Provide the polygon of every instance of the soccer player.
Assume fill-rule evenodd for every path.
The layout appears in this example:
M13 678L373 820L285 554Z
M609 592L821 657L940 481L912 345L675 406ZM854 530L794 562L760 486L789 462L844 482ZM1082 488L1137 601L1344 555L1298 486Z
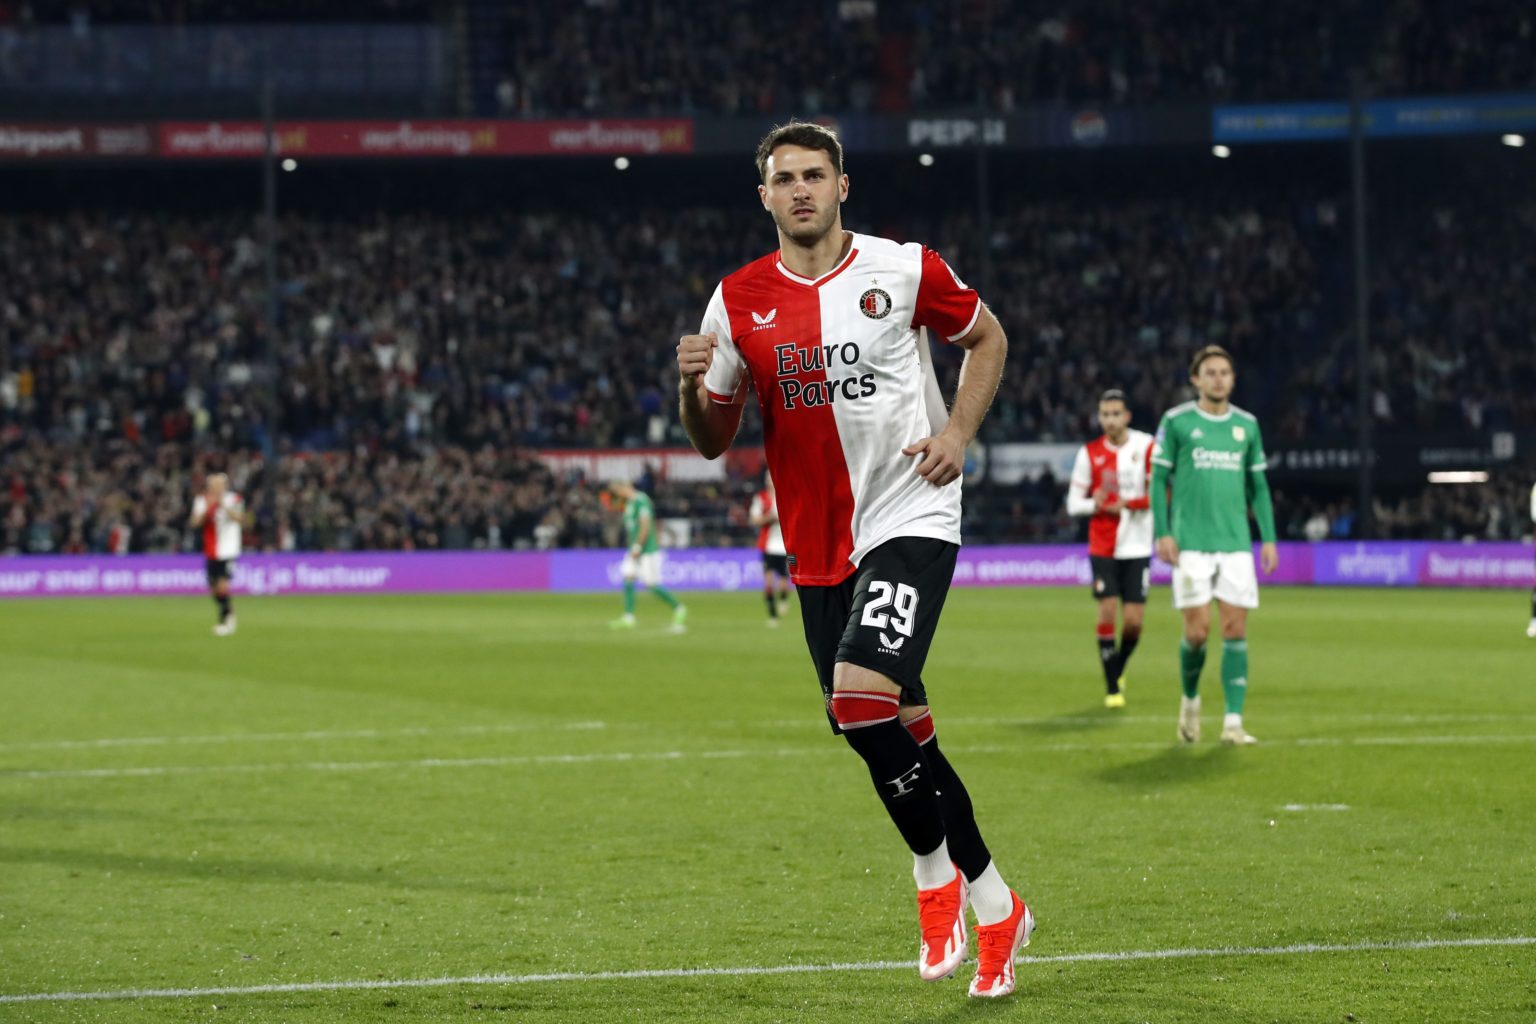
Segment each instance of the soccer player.
M1258 741L1245 731L1242 718L1248 683L1247 615L1259 602L1248 515L1251 506L1262 540L1260 560L1265 575L1278 566L1273 505L1264 472L1267 466L1257 419L1229 402L1235 379L1233 359L1222 347L1210 344L1195 354L1189 374L1199 399L1169 409L1159 425L1153 457L1152 495L1157 556L1173 567L1173 598L1185 621L1180 651L1183 692L1176 735L1188 744L1200 740L1199 678L1205 661L1212 597L1217 601L1223 645L1221 675L1226 707L1220 741L1229 745L1249 745Z
M757 547L762 554L764 567L764 596L768 611L767 626L776 628L779 624L779 617L788 605L788 578L787 558L771 473L765 476L764 488L754 496L749 513L749 520L752 526L759 528Z
M1531 600L1531 619L1527 627L1526 634L1528 638L1536 639L1536 585L1533 585ZM1536 485L1532 485L1530 513L1533 523L1536 523Z
M1124 392L1113 388L1100 395L1097 418L1105 434L1078 449L1067 497L1067 511L1072 516L1089 516L1089 552L1093 578L1093 594L1098 603L1097 640L1106 686L1105 707L1124 708L1125 668L1138 643L1143 623L1153 539L1149 481L1154 440L1150 434L1129 428L1131 416ZM1116 614L1122 617L1120 641L1116 647Z
M628 481L616 480L609 484L609 493L623 504L622 512L627 548L621 567L624 584L624 610L622 616L609 624L614 629L635 629L636 578L673 610L670 632L681 633L686 631L687 608L668 589L661 585L661 555L657 535L654 506L651 498Z
M980 833L966 788L938 745L922 673L956 563L960 531L960 481L966 450L995 394L1006 353L1005 332L977 295L934 252L916 243L905 244L844 230L839 209L850 190L836 133L815 123L791 122L768 133L756 152L760 202L776 224L779 248L724 278L708 304L699 333L682 337L677 346L682 421L695 447L710 460L725 452L737 433L748 391L755 394L762 415L765 445L809 651L823 691L829 724L865 762L881 801L913 856L920 920L919 977L932 982L952 975L967 954L966 901L977 916L978 967L968 992L975 997L1007 996L1015 987L1013 959L1034 926L1032 913L1000 876ZM928 333L967 350L954 401L946 416L928 351Z
M230 491L227 474L215 473L207 477L204 492L196 497L188 521L188 526L201 528L207 580L210 591L218 609L218 622L213 628L214 636L228 636L236 633L237 621L232 609L230 586L232 567L241 554L245 511L242 496Z

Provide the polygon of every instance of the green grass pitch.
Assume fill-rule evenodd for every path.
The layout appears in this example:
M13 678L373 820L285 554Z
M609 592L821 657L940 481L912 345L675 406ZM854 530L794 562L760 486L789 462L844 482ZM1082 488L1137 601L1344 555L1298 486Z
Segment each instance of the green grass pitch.
M911 863L854 754L828 734L797 620L766 630L758 594L690 595L689 634L667 635L662 605L642 596L638 631L611 633L619 595L242 599L238 636L214 639L208 600L43 601L0 605L0 1021L468 1022L1526 1021L1536 1016L1536 641L1525 640L1523 593L1273 590L1253 620L1248 728L1264 742L1244 751L1219 746L1219 655L1207 663L1205 743L1175 745L1177 621L1157 590L1122 712L1102 709L1090 600L1078 590L955 590L926 673L941 739L968 783L997 862L1041 921L1011 1001L967 1000L969 968L937 986L918 981Z

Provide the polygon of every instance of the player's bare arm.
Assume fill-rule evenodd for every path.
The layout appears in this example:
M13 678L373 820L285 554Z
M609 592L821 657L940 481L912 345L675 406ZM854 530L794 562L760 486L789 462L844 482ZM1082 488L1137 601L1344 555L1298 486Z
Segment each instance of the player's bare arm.
M707 459L715 459L729 448L739 428L743 407L738 403L726 405L712 401L705 387L704 377L712 362L718 340L713 333L704 335L686 335L679 340L676 351L679 373L679 405L681 422L695 448Z
M963 470L966 447L975 436L997 391L1007 353L1007 339L1002 327L990 310L983 306L975 327L956 343L967 350L947 425L938 435L923 438L903 449L903 454L910 456L924 453L916 469L918 475L936 486L944 486L958 478Z
M649 539L652 528L652 517L643 513L638 518L638 523L635 540L631 548L631 553L638 557L644 550L645 546Z
M1261 544L1260 560L1261 568L1266 575L1273 573L1278 566L1278 550L1275 542Z

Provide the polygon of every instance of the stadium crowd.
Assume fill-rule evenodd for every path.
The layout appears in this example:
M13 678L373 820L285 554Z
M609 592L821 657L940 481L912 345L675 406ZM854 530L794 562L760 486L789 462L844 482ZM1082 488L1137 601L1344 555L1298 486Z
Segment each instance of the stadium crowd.
M1002 112L1030 103L1143 105L1174 101L1211 102L1339 98L1347 94L1347 70L1361 65L1381 91L1396 94L1529 88L1536 84L1536 29L1519 5L1482 0L1454 4L1413 0L1392 3L1181 0L1156 4L999 0L947 5L925 0L796 0L773 7L775 22L797 30L774 34L772 47L761 46L761 11L739 0L705 5L664 2L530 0L517 6L505 26L497 102L503 112L533 116L611 113L773 113L791 109L806 117L831 112L984 106Z
M582 0L523 0L516 4L480 0L0 0L0 55L33 25L64 24L84 40L95 25L196 25L256 22L403 22L461 24L469 78L482 83L479 112L533 117L641 114L819 114L981 107L1000 112L1035 103L1143 105L1173 102L1290 101L1343 97L1350 68L1363 67L1376 90L1389 95L1512 90L1536 87L1536 27L1521 5L1493 0L1411 0L1271 3L1264 0L1172 0L1151 4L1049 0L976 0L958 5L919 0L787 0L768 11L740 0L695 5L677 0ZM764 30L766 17L795 31Z
M268 352L259 234L247 218L114 212L0 217L0 252L9 280L0 304L0 551L156 550L188 544L182 521L201 470L221 467L256 494L261 544L306 548L575 546L609 542L613 527L589 482L555 478L531 453L540 448L670 447L685 444L672 409L675 379L670 339L693 328L719 275L763 252L764 228L750 210L692 209L580 214L289 216L281 222L281 325ZM1274 442L1348 431L1355 400L1339 296L1340 208L1329 198L1306 193L1282 200L1260 193L1168 200L1040 200L1000 208L984 248L968 215L952 212L916 229L974 281L990 265L987 293L1014 342L1009 369L981 440L1074 442L1094 434L1091 396L1109 386L1126 388L1139 427L1186 397L1186 353L1214 341L1238 354L1240 403L1257 413ZM1536 222L1532 203L1483 216L1469 201L1425 209L1381 247L1375 304L1382 428L1536 428L1536 301L1520 246ZM1069 538L1078 525L1060 515L1060 481L1048 480L1010 492L983 485L968 513L974 536L998 540ZM1491 522L1479 503L1439 488L1377 509L1384 532L1494 535L1520 529L1518 515ZM701 544L749 537L742 515L751 482L709 488L659 484L660 513L694 519ZM1324 514L1330 536L1349 535L1354 516L1299 500L1282 523L1290 537L1310 536ZM939 351L948 394L960 352ZM761 436L755 414L748 414L742 440Z

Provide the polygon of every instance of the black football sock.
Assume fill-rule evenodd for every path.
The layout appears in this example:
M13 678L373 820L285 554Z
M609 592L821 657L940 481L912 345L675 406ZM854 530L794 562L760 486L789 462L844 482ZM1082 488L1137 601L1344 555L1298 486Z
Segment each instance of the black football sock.
M913 853L921 855L932 853L945 839L945 821L931 770L916 742L895 717L877 724L848 729L843 733L849 744L866 762L876 789L891 819Z
M1115 657L1117 688L1119 676L1124 675L1126 665L1139 642L1141 631L1140 626L1124 626L1121 633L1120 645Z
M968 880L974 880L986 869L992 858L976 823L972 802L967 790L952 766L940 749L936 737L921 746L921 751L932 772L944 821L945 836L951 857Z
M1104 673L1107 693L1113 694L1117 692L1119 672L1116 663L1114 625L1101 623L1097 627L1097 638L1102 669Z
M219 623L225 623L231 613L231 599L227 596L215 597L219 610Z

